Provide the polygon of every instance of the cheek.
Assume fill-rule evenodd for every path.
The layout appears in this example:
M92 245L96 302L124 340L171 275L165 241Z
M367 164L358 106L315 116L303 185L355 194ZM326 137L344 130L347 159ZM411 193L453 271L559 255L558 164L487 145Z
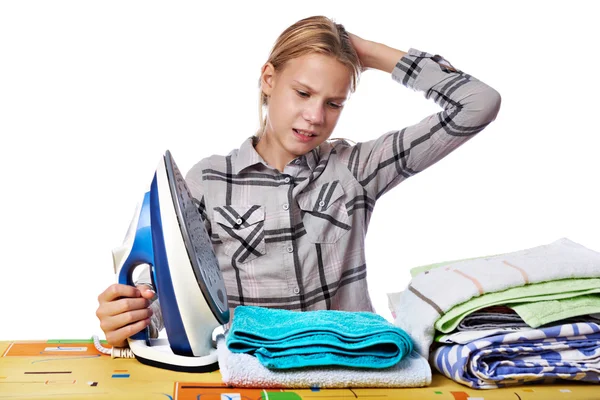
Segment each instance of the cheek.
M298 109L297 105L294 103L294 99L284 95L281 95L275 98L272 98L273 100L269 106L269 110L274 118L280 121L285 120L291 115Z
M278 99L278 101L273 110L275 115L274 119L282 123L286 124L292 122L296 119L296 115L300 113L300 109L294 99L289 97L283 97Z
M335 110L332 110L327 117L327 120L329 124L334 125L336 124L340 116L339 111Z
M335 111L330 111L326 116L326 125L331 129L333 129L336 125L338 121L340 116L339 112Z

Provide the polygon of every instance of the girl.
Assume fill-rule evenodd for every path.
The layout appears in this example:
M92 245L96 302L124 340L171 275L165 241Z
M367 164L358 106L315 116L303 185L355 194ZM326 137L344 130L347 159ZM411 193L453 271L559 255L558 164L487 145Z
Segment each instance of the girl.
M260 74L259 131L226 156L212 156L197 163L186 175L186 181L206 222L226 285L230 308L245 304L303 311L323 309L373 312L366 279L365 238L371 214L378 198L407 178L434 164L482 130L497 117L501 101L497 91L468 74L456 69L442 57L414 49L404 52L379 43L366 40L345 31L344 27L325 17L317 16L299 20L279 36ZM414 125L388 132L373 140L353 145L344 140L329 140L350 93L355 91L361 72L375 68L390 74L395 81L430 98L444 109ZM147 273L137 287L113 284L99 296L97 314L108 343L118 347L126 344L126 338L150 325L155 336L162 325L156 302L149 307L153 293Z

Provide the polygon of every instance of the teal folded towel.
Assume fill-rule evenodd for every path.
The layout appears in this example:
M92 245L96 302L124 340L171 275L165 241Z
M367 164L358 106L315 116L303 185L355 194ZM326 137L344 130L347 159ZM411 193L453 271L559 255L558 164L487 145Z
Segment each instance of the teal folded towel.
M321 366L340 366L362 368L387 368L393 366L412 351L413 347L412 341L406 332L390 323L381 316L374 313L325 310L300 312L251 306L238 306L235 310L233 319L226 343L231 352L252 354L266 367L272 369L286 369Z

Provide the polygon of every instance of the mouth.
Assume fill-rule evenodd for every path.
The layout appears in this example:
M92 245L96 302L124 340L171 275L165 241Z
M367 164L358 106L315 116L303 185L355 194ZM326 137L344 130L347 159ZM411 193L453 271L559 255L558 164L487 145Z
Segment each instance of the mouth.
M314 132L296 129L294 127L293 130L294 132L296 137L303 141L308 141L312 138L317 136Z

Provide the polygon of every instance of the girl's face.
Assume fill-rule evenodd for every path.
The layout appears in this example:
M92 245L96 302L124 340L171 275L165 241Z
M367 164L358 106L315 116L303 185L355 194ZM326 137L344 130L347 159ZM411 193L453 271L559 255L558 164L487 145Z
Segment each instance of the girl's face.
M329 138L336 125L351 88L351 74L348 68L332 57L316 53L312 53L290 60L281 71L275 72L271 63L264 65L261 80L261 88L265 94L269 96L267 118L264 136L261 140L266 139L270 152L278 152L280 157L288 162L297 157L307 153Z

